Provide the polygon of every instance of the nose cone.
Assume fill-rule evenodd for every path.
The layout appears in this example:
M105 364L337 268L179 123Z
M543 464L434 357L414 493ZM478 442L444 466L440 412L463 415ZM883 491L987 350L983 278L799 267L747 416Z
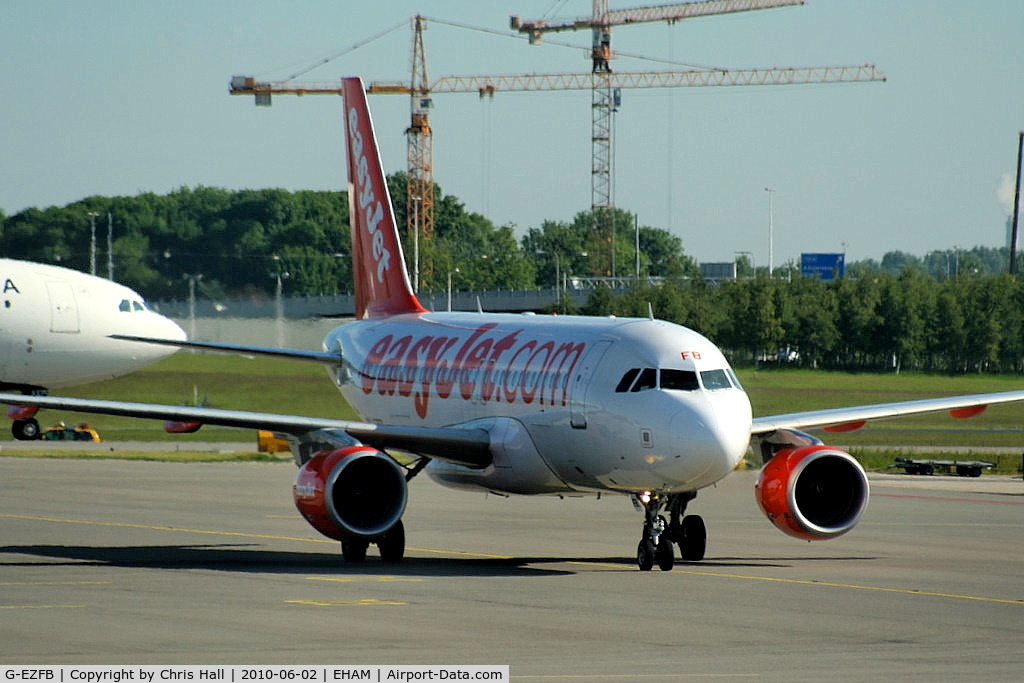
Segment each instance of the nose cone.
M164 330L159 334L160 338L176 341L186 341L188 337L184 329L172 320L158 314L155 314L158 319L154 326Z
M689 405L674 416L671 425L672 436L679 445L690 465L686 484L697 487L711 485L733 471L744 456L749 445L752 415L749 400L743 391L728 390L707 392L701 395L701 400Z
M188 337L185 331L176 323L172 320L154 312L147 312L141 315L132 316L130 336L171 341L186 341ZM179 349L174 346L142 342L128 342L133 344L133 355L136 361L146 364L158 361L175 353Z

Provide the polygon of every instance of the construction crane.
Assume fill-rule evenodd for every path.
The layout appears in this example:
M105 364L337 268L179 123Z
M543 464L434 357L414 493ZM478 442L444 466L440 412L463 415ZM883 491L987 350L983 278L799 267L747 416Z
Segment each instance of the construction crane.
M592 164L592 212L595 217L595 229L610 239L612 213L611 122L616 90L623 88L710 87L809 84L884 81L886 76L873 65L751 69L693 69L674 71L613 72L611 68L610 25L646 21L676 21L687 18L804 3L800 0L707 0L668 6L607 11L607 0L594 0L595 16L561 23L523 22L513 16L512 22L535 43L544 32L591 28L600 33L592 50L594 67L590 73L448 76L428 81L423 36L427 18L417 15L413 20L412 79L408 82L370 82L366 89L369 94L403 94L411 97L411 120L407 130L407 229L418 240L421 233L428 239L434 232L434 193L432 151L432 131L428 120L433 94L464 93L492 96L497 92L575 90L591 90L594 94L592 122L593 155ZM245 75L231 78L230 95L254 95L257 106L269 106L273 94L307 95L312 94L341 95L341 82L259 82Z
M407 150L406 229L414 239L414 266L413 281L414 289L418 292L421 280L419 269L419 242L421 235L426 239L432 238L434 230L434 187L432 163L432 132L429 121L429 111L432 107L423 37L427 19L419 14L412 18L413 40L411 79L410 83L377 86L366 88L369 93L410 94L410 125L406 130ZM233 95L255 95L255 106L271 106L273 94L290 94L295 95L318 94L342 95L341 82L301 84L290 79L279 82L258 82L251 76L232 76L229 92Z
M545 33L590 29L592 33L592 75L590 88L592 92L591 116L592 120L591 206L592 226L596 234L612 241L613 177L612 152L613 115L620 101L618 95L620 87L646 87L641 85L627 86L616 84L610 63L614 55L611 47L612 27L618 25L662 21L673 23L685 19L804 4L802 0L707 0L609 11L608 0L593 0L591 16L550 22L544 20L524 21L513 15L510 20L511 28L527 36L531 44L539 44ZM608 275L614 275L614 260L610 259Z

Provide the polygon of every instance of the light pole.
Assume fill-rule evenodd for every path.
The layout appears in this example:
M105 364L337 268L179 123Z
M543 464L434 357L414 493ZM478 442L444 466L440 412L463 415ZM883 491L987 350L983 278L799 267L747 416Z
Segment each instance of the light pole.
M635 249L635 281L639 284L640 276L640 250L639 229L638 214L634 214Z
M114 270L112 246L113 237L112 236L113 232L112 213L108 211L108 223L107 246L107 252L108 256L107 260L108 280L113 281L114 277Z
M769 198L769 238L768 261L768 275L771 279L773 272L774 255L773 250L773 197L776 190L774 188L764 187L765 191L768 192Z
M203 279L203 274L192 274L184 273L183 278L187 280L189 284L189 308L190 330L190 339L196 339L196 298L195 294L196 282Z
M100 215L99 213L90 211L88 214L91 220L91 232L90 255L90 274L94 276L96 275L96 243L95 218Z
M551 255L554 257L556 268L555 287L556 295L556 299L560 298L559 290L561 286L560 259L559 255L557 251L536 250L535 253L539 255Z
M275 273L270 276L276 279L275 302L275 324L277 335L277 345L280 347L284 346L284 317L283 294L283 279L290 278L290 272L281 272L280 256L276 254L272 257L275 263Z
M452 273L460 272L458 267L453 270L449 270L447 274L447 308L448 312L452 312Z

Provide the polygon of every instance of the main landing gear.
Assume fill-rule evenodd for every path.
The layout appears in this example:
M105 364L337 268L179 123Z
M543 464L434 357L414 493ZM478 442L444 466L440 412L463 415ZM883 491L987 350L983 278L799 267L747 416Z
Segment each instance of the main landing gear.
M706 544L706 529L702 518L698 515L682 516L688 503L696 497L696 492L662 495L645 491L634 495L634 503L643 507L645 519L642 537L637 550L637 562L641 571L650 571L656 563L661 571L671 571L675 560L673 542L679 545L682 560L688 563L704 559ZM663 508L669 512L669 520L660 514Z
M381 560L386 563L396 563L401 561L404 555L405 545L405 535L403 522L399 520L393 527L380 536L372 540L368 538L354 538L342 540L342 553L345 561L351 563L365 562L369 545L373 542L377 545L380 552Z
M34 440L39 438L40 430L39 422L34 418L31 417L26 419L16 419L12 424L12 434L16 440Z

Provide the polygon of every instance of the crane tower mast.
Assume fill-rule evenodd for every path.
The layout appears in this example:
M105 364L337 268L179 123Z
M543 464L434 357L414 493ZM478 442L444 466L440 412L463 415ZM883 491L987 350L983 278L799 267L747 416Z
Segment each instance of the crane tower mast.
M407 141L407 235L413 235L415 252L413 286L418 292L421 280L419 250L419 238L431 239L434 231L434 185L432 163L432 133L429 121L429 110L432 106L423 39L423 32L426 22L422 16L416 15L414 19L414 35L412 55L411 107L410 126L406 131Z

